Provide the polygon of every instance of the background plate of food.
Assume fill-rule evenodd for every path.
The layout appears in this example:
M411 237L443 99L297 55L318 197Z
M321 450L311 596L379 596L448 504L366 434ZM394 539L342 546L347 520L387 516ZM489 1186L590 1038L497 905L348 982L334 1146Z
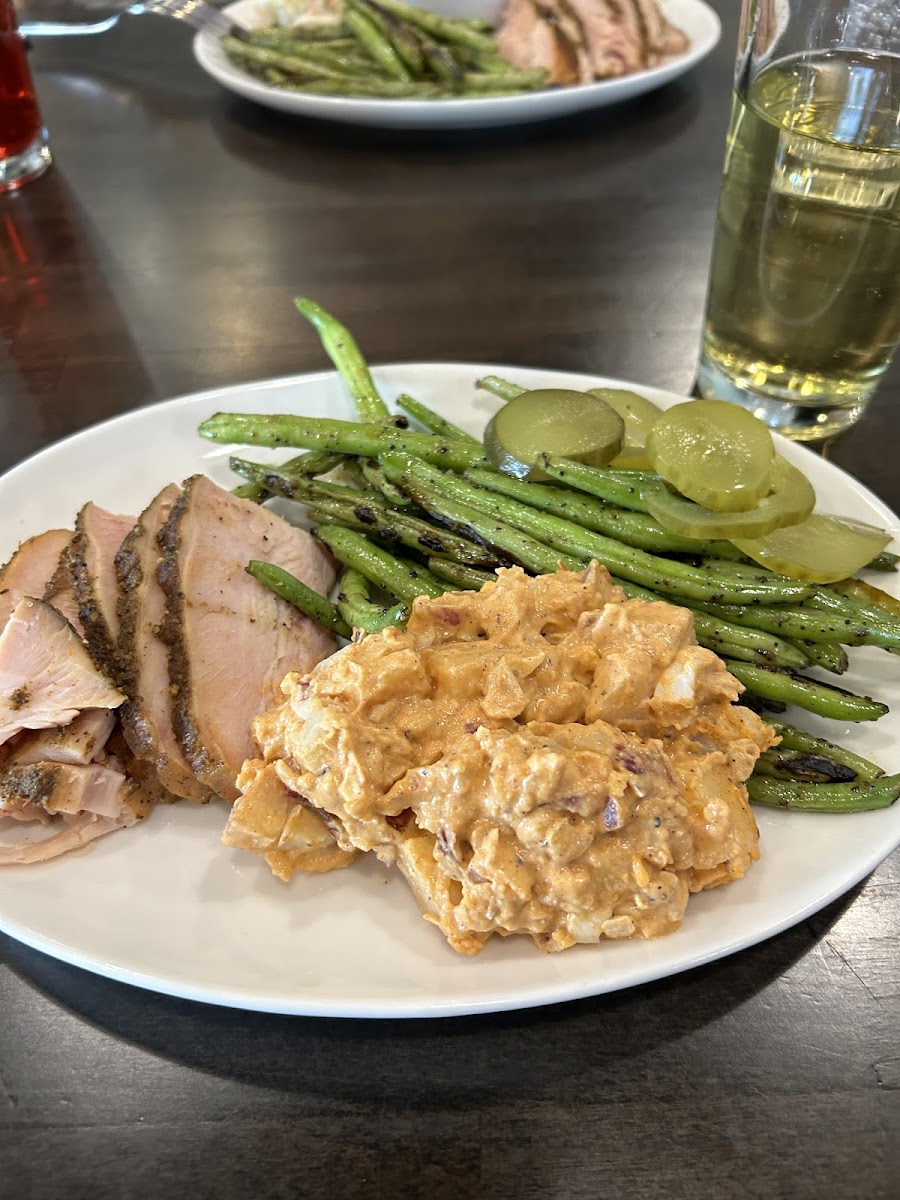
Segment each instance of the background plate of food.
M90 849L36 864L0 867L0 929L43 952L110 978L181 997L261 1011L348 1017L422 1017L523 1008L614 991L696 967L755 944L814 913L859 882L900 843L900 807L836 815L753 808L760 830L761 858L738 880L691 897L681 927L663 938L614 940L543 954L528 937L494 937L475 957L456 953L423 914L400 873L364 853L342 870L277 879L259 854L222 845L229 804L215 798L206 803L156 804L146 820L98 839ZM0 561L6 560L20 542L44 530L71 528L75 514L89 499L117 514L139 514L162 487L200 473L226 489L234 486L228 447L202 440L197 427L218 410L355 418L340 377L329 372L224 388L137 410L52 446L0 478ZM376 368L374 378L387 401L407 392L478 436L501 402L474 385L484 375L503 374L530 388L631 387L665 408L682 398L655 389L577 374L473 364L407 364ZM900 679L896 657L871 647L854 648L842 686L886 701L891 710L881 719L860 724L798 714L798 724L897 771L900 766ZM779 441L779 452L804 471L818 492L820 508L900 532L898 520L875 496L832 464L803 448ZM218 683L222 712L226 714L242 684L242 671L230 670ZM897 591L897 575L881 576L878 582ZM269 451L273 463L286 452Z
M400 0L306 0L300 19L294 0L239 0L223 9L240 26L253 32L252 41L222 40L205 31L194 38L194 55L202 68L232 92L287 113L358 124L396 128L458 128L525 123L601 107L639 96L686 73L712 51L720 36L720 19L703 0L629 0L619 5L603 0L433 0L416 8Z

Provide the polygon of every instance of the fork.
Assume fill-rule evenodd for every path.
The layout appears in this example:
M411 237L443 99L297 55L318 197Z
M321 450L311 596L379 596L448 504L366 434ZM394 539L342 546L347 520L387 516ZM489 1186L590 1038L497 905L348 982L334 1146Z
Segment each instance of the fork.
M199 31L207 30L218 38L229 36L244 39L248 37L247 31L205 0L139 0L125 10L132 14L153 13L184 21Z

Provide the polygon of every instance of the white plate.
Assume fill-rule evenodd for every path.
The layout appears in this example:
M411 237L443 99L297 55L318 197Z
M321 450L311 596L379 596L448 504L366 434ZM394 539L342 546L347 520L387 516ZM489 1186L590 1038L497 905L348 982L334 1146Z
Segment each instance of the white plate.
M201 67L229 90L271 108L298 115L387 128L462 128L527 123L601 107L644 94L686 73L711 52L719 40L721 28L717 14L702 0L662 0L661 7L668 18L688 35L689 51L664 65L622 77L589 84L503 97L472 99L421 100L411 99L390 100L306 95L269 86L238 69L228 60L215 36L207 31L195 35L194 56ZM479 17L496 21L501 9L500 0L429 0L421 6L455 17ZM265 0L238 0L222 10L250 29L272 23Z
M673 936L649 942L613 942L545 956L525 938L494 939L477 959L457 956L421 917L403 880L367 859L331 876L296 878L288 886L273 877L261 858L220 845L226 806L217 802L200 808L185 804L157 808L144 825L102 839L87 853L38 866L0 869L0 929L48 954L109 977L175 995L238 1007L291 1014L396 1017L460 1014L534 1006L620 989L695 967L765 939L824 906L860 880L900 843L900 804L886 811L838 817L758 811L763 857L741 881L691 899L683 926ZM215 390L132 412L51 447L0 478L0 562L22 538L49 527L67 525L88 498L119 512L137 513L164 484L201 470L230 486L226 448L202 441L195 433L198 422L219 409L353 416L338 377L325 373ZM636 386L609 379L480 364L386 366L373 372L386 397L408 391L476 433L500 402L473 387L475 379L492 371L534 387ZM873 693L893 705L893 712L872 726L827 726L831 736L896 771L900 766L900 663L892 656L868 649L855 651L847 687ZM784 444L783 452L806 471L818 490L821 507L900 530L897 518L869 492L831 464L799 446ZM637 386L663 406L680 400L675 395ZM827 725L803 714L803 725L824 733Z

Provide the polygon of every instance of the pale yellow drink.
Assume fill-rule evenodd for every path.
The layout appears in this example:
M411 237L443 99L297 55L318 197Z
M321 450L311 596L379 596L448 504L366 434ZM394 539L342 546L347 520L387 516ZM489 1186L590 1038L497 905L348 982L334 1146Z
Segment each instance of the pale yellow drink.
M784 60L758 73L743 95L735 93L729 127L698 384L702 394L737 400L791 437L820 438L839 431L857 419L900 339L900 57L832 51Z

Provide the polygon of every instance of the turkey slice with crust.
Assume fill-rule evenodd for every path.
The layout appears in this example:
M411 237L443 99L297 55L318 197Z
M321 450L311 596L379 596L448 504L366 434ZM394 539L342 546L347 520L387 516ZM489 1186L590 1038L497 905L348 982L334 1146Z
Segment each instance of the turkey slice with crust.
M61 555L72 537L70 530L52 529L35 536L22 543L10 559L0 570L0 630L4 626L11 613L23 596L42 596L49 581L53 578Z
M22 734L11 747L7 762L25 766L45 762L75 765L84 765L96 759L103 750L115 724L115 713L108 709L93 708L82 711L68 724Z
M208 800L212 793L196 777L175 736L172 719L172 698L169 685L168 649L157 633L165 615L166 598L156 576L160 557L158 536L182 490L172 483L155 497L126 538L115 559L119 588L119 647L120 683L129 698L120 711L125 739L136 757L154 765L161 783L175 796L201 802Z
M117 761L110 757L103 763L80 765L43 762L26 766L8 766L0 772L0 814L22 820L39 821L59 830L42 839L0 846L0 866L33 863L55 858L115 830L132 826L144 817L150 802L119 768Z
M324 548L307 533L260 506L232 495L201 474L187 480L159 537L163 557L157 574L168 602L160 635L169 647L169 678L173 696L173 726L180 745L198 778L209 788L230 801L239 795L235 781L244 761L254 756L252 721L279 698L281 681L290 671L306 672L335 649L333 637L249 575L245 567L253 558L275 563L320 593L328 593L334 578L334 565Z
M44 729L68 724L85 708L117 708L126 699L96 667L81 640L65 619L50 604L26 597L18 603L0 636L0 746L25 729Z
M73 534L59 557L56 569L43 591L42 598L55 607L83 639L84 631L79 611L79 606L74 589L71 555L74 536Z
M116 679L118 670L117 650L118 632L118 585L115 566L116 554L135 523L135 518L112 513L89 501L79 512L75 524L75 533L67 553L86 643L93 659L112 679Z

